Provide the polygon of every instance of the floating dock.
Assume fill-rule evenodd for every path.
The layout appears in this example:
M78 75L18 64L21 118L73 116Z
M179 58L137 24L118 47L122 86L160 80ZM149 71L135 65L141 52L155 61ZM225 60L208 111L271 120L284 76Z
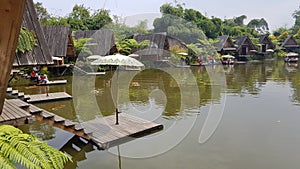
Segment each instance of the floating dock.
M26 98L30 98L27 100L25 100L29 103L43 102L48 101L53 101L67 99L71 99L72 97L72 96L64 92L58 92L56 93L40 94L30 95L26 95Z
M47 83L41 83L35 84L38 86L42 86L53 85L57 85L66 84L67 82L67 80L56 80L52 81L48 81Z
M102 149L106 149L113 146L129 141L137 137L152 133L163 129L163 125L136 117L125 113L119 113L119 123L117 126L115 123L115 115L107 116L102 118L98 118L90 121L85 122L80 124L83 128L84 131L96 145Z

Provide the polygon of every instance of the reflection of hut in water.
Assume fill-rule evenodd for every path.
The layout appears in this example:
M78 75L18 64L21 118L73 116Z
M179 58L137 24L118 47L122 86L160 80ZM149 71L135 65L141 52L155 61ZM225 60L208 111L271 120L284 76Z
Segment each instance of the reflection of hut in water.
M268 52L268 50L272 49L272 51L275 47L275 46L272 42L267 34L265 35L263 35L259 37L259 44L261 45L260 50L260 52L264 54Z
M68 57L71 60L75 61L76 53L73 42L70 27L66 26L44 26L42 27L45 37L45 38L49 48L51 56L54 56L53 60L55 65L63 65L64 63L64 59L69 60Z
M17 53L13 63L13 66L32 66L45 65L49 65L53 64L53 61L49 51L49 49L46 43L45 38L36 13L33 2L32 0L26 0L26 4L25 11L23 17L23 21L22 25L28 29L29 30L34 32L36 36L36 40L37 44L33 49L32 51L28 51L24 53Z
M99 55L104 56L112 54L118 51L117 50L115 43L114 35L113 31L109 30L86 30L84 31L74 31L73 33L76 40L84 38L92 38L85 44L94 44L86 47L91 50L91 51L93 55Z
M232 54L236 52L236 48L231 38L229 37L231 36L226 35L224 36L220 36L218 37L219 41L216 43L214 45L216 49L216 51L222 55Z
M249 60L251 54L253 54L253 52L257 52L256 48L252 42L249 38L248 36L239 36L235 38L235 44L237 47L237 59L241 61L245 61Z
M299 49L299 45L293 36L292 35L288 37L287 37L283 43L282 43L281 47L283 47L286 52L297 52Z
M149 40L149 46L140 50L135 51L134 53L138 54L140 56L140 60L152 61L156 61L167 60L171 55L171 48L175 46L176 46L181 49L191 52L185 44L184 42L174 37L169 36L166 32L162 33L144 34L138 34L133 36L133 40L134 38L139 43L145 40Z

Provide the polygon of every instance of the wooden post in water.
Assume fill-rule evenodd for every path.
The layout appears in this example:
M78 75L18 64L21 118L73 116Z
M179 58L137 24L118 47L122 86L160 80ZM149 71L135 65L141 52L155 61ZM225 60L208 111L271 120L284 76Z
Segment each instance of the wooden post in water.
M0 25L0 65L1 63L0 70L1 73L0 78L0 114L1 114L6 94L6 91L8 83L13 62L15 56L15 52L18 38L23 17L25 5L26 0L0 0L0 16L1 20Z

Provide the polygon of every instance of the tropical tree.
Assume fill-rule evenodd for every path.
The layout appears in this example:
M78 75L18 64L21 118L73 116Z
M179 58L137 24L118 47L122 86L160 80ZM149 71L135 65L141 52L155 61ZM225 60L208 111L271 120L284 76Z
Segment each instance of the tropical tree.
M295 20L295 26L300 26L300 10L298 9L297 11L296 9L292 15Z
M244 25L244 20L248 18L247 17L246 15L242 15L238 17L236 17L233 19L234 23L236 23L238 25Z
M35 137L29 134L25 134L20 130L12 126L6 125L2 125L0 128L0 168L13 169L17 168L14 164L19 164L25 168L34 169L40 168L45 169L53 169L51 168L59 169L63 168L66 162L71 161L70 157L45 143L40 141Z
M248 27L253 28L259 33L262 34L266 34L269 30L268 24L266 20L263 18L259 19L252 19L247 25Z
M36 2L38 3L34 3L34 6L36 10L38 18L42 25L44 25L48 20L48 18L49 20L51 16L50 15L47 11L45 7L44 8L41 2Z

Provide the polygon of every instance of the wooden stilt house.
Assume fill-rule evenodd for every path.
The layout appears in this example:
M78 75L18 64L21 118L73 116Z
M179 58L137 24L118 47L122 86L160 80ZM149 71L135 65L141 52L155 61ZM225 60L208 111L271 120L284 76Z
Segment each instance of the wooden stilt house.
M259 37L260 50L258 51L261 52L263 54L269 53L268 52L269 49L274 50L275 46L272 42L267 34L265 35L263 35Z
M45 37L46 41L50 51L50 53L54 62L54 65L63 65L65 59L68 60L74 60L73 58L77 57L76 56L76 52L75 50L71 32L70 27L66 26L44 26L42 27Z
M26 0L26 2L25 13L24 11L22 26L26 27L29 31L31 31L35 34L36 38L36 44L32 51L28 51L24 53L17 53L13 63L13 66L34 66L45 65L49 65L53 64L53 61L49 51L49 49L46 43L45 38L36 13L33 2L32 0Z
M287 37L283 43L282 43L281 47L284 48L285 51L288 52L297 52L299 49L299 45L293 36L292 35L288 37Z
M250 37L244 36L239 36L235 38L235 44L237 47L237 59L241 61L245 61L249 60L251 54L253 54L257 52L257 50L253 43L252 42L249 38Z
M229 37L231 36L226 35L224 36L220 36L218 37L219 41L218 42L214 44L214 46L217 52L221 54L221 55L225 55L230 54L234 55L234 53L235 53L237 49L234 44L231 38Z

